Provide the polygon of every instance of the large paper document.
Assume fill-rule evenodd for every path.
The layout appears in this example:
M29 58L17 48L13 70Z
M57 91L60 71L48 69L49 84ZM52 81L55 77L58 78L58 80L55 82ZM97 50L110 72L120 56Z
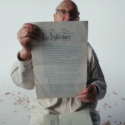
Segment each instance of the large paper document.
M39 40L37 41L32 42L32 58L34 77L34 81L36 89L37 97L38 99L45 98L57 98L74 97L81 91L86 88L87 76L87 50L88 28L88 22L86 21L71 21L67 22L40 22L32 23L38 26L41 30L41 36Z
M85 111L81 111L72 113L68 113L60 115L45 115L43 118L43 125L93 125L92 122L89 111L87 110Z

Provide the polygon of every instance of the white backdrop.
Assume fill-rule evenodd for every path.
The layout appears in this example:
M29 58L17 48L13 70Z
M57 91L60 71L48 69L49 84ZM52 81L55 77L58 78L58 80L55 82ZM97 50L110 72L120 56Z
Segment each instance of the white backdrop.
M124 4L125 6L125 0L74 0L78 6L80 13L80 21L87 20L89 21L89 32L88 41L92 46L97 54L102 69L108 86L107 93L104 99L99 101L97 109L100 113L101 119L102 119L101 123L109 120L112 125L116 125L121 122L123 124L125 121L125 76L125 65L124 67L125 61L125 56L124 58L125 50L125 9ZM17 52L22 49L17 39L17 33L24 23L28 22L53 21L53 15L57 6L62 0L56 0L52 1L48 0L0 0L0 49L0 61L1 59L0 66L0 125L4 124L5 125L28 125L30 120L30 116L29 109L28 105L30 100L35 100L34 95L35 97L35 90L25 90L16 86L12 81L10 77L10 70L12 65L16 59Z

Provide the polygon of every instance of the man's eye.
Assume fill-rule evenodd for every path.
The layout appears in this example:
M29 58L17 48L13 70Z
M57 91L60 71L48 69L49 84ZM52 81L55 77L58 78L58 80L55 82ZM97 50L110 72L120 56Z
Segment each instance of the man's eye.
M71 12L72 15L75 15L77 13L75 12Z
M66 14L66 11L62 11L62 14Z

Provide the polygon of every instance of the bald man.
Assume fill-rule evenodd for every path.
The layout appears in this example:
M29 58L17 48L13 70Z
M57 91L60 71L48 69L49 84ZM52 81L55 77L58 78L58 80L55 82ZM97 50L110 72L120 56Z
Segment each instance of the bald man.
M106 85L105 80L96 55L89 43L88 44L88 49L87 70L87 76L88 74L87 81L87 88L79 93L77 97L71 98L59 98L41 99L37 99L37 100L30 103L31 120L30 125L43 125L43 115L48 114L56 114L69 113L84 110L89 110L91 118L92 118L93 125L100 125L100 118L99 113L95 110L97 105L98 100L103 99L106 93ZM22 50L18 53L17 58L18 56L17 60L12 67L11 72L11 76L13 81L16 85L25 89L31 90L34 88L33 69L31 57L31 47L30 42L36 40L38 40L40 36L40 32L37 26L36 26L32 24L25 23L22 27L17 34L17 37L22 47ZM59 5L56 10L56 12L54 15L54 21L79 21L79 13L78 9L76 5L73 1L67 0L63 0ZM24 76L23 74L25 74L25 78Z

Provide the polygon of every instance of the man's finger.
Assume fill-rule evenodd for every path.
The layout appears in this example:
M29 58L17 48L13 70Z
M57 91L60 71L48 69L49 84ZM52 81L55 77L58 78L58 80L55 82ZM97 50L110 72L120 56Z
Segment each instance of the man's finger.
M86 102L88 103L96 100L96 96L95 96L90 99L80 99L81 101Z
M88 94L78 95L77 98L82 99L89 99L95 96L97 96L96 92L94 90L93 92Z
M20 42L22 46L26 46L26 44L32 41L35 41L35 38L31 37L26 37L18 40L20 41Z
M41 32L40 28L37 26L33 24L27 23L25 23L22 28L23 29L28 28L33 31L37 33L38 34L42 33Z
M37 39L40 38L40 35L33 33L35 32L26 31L25 32L18 34L17 38L20 39L26 37L33 37Z
M79 95L87 94L91 92L91 90L92 92L94 88L95 89L93 85L89 85L88 87L87 85L87 88L79 93Z
M88 92L90 92L94 89L95 89L93 85L89 85L87 86Z
M34 24L29 23L25 23L22 27L22 29L27 28L25 27L33 28L32 25Z

